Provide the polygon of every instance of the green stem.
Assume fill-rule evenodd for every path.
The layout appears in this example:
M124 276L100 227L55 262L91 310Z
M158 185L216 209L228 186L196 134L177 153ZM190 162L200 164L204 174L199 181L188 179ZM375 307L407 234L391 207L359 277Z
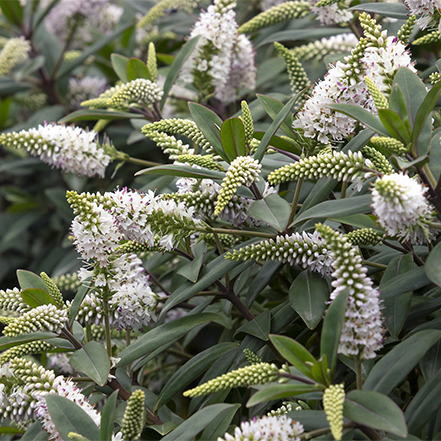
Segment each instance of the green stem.
M372 262L365 260L363 260L362 263L363 265L383 269L383 270L387 269L387 265L385 265L378 263Z
M66 328L65 327L61 329L61 334L63 335L73 344L76 349L80 349L83 347L82 343L78 341L74 335Z
M427 177L431 183L434 188L436 188L437 184L437 182L432 173L428 165L429 164L424 164L423 167L422 167Z
M341 190L340 199L344 199L346 196L346 194L348 186L348 182L346 181L345 180L342 184Z
M431 221L428 225L433 228L440 230L441 230L441 223L432 222Z
M163 164L154 162L140 159L138 158L134 158L130 156L129 155L119 151L117 151L115 156L115 160L121 160L125 162L132 163L132 164L150 167L165 165Z
M323 434L330 432L330 427L326 427L328 428L323 428L304 433L300 435L299 434L299 438L304 439L310 439L315 438ZM343 428L349 428L354 427L354 423L350 422L352 423L347 423L343 425Z
M106 291L103 296L103 302L104 322L104 326L106 341L107 352L110 358L112 356L111 333L110 326L109 314L110 314L109 310L108 301L108 295L109 293L107 288Z
M301 190L304 180L303 178L300 178L297 183L292 203L291 211L285 230L288 230L290 226L294 219L295 213L297 209L297 205L300 195Z
M208 233L212 233L229 234L246 236L255 237L259 237L273 239L278 235L255 231L230 229L214 228L209 227L209 229L200 227L196 227L195 230L201 232Z
M360 358L360 354L359 354L355 357L354 362L355 360L356 374L356 385L358 390L362 390L363 381L362 378L362 366Z

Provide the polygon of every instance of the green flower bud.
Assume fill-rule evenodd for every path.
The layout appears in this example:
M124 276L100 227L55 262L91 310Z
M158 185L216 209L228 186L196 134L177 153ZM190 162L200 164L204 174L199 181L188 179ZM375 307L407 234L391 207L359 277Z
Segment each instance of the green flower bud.
M323 404L327 419L330 425L332 435L336 441L340 441L342 437L343 423L343 408L345 397L344 384L337 385L332 385L327 388L324 392L323 397Z
M121 429L124 441L133 441L139 438L141 434L143 426L145 406L145 394L142 390L138 389L133 392L129 399L124 415L122 422Z

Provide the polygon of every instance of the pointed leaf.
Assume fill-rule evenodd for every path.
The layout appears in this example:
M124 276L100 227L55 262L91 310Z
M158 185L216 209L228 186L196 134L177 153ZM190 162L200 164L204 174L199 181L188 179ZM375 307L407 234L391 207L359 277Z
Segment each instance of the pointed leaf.
M71 306L69 310L69 326L73 326L72 325L77 315L83 300L90 288L90 285L91 279L89 278L85 280L84 279L83 283L78 290L73 301L72 300Z
M379 119L375 117L372 113L356 105L350 104L334 104L329 106L329 108L334 110L345 114L361 122L374 131L378 134L384 136L389 136L389 134Z
M383 284L381 290L381 298L384 299L398 295L421 288L430 284L431 282L426 274L427 270L427 262L425 267L419 267L405 273L392 278Z
M333 379L337 360L337 356L341 332L345 315L346 306L349 293L347 288L334 299L329 307L324 319L321 337L321 341L320 350L321 356L326 355L331 373L331 379Z
M23 334L13 337L0 337L0 351L4 351L13 347L23 344L38 340L44 340L51 339L59 336L55 333L43 332L34 332L36 333Z
M36 288L29 288L22 291L21 294L24 302L28 304L31 308L35 308L42 305L47 305L52 304L58 306L56 302L48 292L44 290Z
M441 287L441 243L438 243L430 253L427 259L425 267L425 272L427 276L432 282Z
M396 346L377 362L370 372L363 386L363 390L371 390L388 394L398 385L413 368L424 355L441 337L441 331L437 330L423 330L412 335Z
M27 429L25 434L19 439L22 441L47 441L49 434L46 432L42 430L41 423L38 421L36 421Z
M264 221L280 232L284 230L289 219L291 208L290 204L284 199L277 194L271 194L263 199L257 200L250 206L248 214L252 217Z
M245 140L245 131L243 123L239 118L229 118L222 124L220 133L222 146L225 153L230 163L232 161L237 157L246 155Z
M69 439L68 434L72 432L76 433L93 440L99 440L100 438L98 428L88 414L83 409L73 402L66 398L58 395L47 394L46 397L47 407L52 420L56 427L62 439L67 440Z
M41 277L34 273L30 271L24 270L17 270L17 276L21 289L25 290L29 288L35 288L43 290L47 290L46 286L44 282Z
M397 113L390 109L379 109L378 114L381 121L386 129L392 137L401 141L404 145L408 145L411 140L411 136L404 122Z
M313 329L317 326L324 314L327 305L326 304L329 298L329 291L327 282L320 275L309 270L302 271L292 284L289 290L289 297L290 303L293 308L305 322L309 329Z
M126 69L127 74L127 78L128 82L141 78L150 80L151 78L147 67L144 62L137 58L130 58L127 64Z
M218 115L206 107L194 102L189 102L188 106L193 119L207 140L217 153L219 155L227 162L229 162L222 145L220 130L222 126L223 122Z
M286 140L281 138L278 136L274 135L271 139L269 143L269 146L274 147L281 150L293 153L297 155L301 155L301 150L296 146ZM258 131L254 131L253 137L256 139L261 140L265 134L265 132Z
M102 344L95 341L90 341L81 349L74 352L70 359L70 363L74 369L85 374L100 386L106 384L110 369L110 361L106 350Z
M114 418L116 406L118 395L118 391L114 391L108 398L101 413L100 434L100 441L107 441L112 439L114 423Z
M178 269L177 274L181 275L191 282L195 283L198 279L201 268L203 264L203 260L207 250L206 244L203 242L199 242L201 243L196 244L192 247L193 249L194 259L188 263Z
M0 0L0 6L3 13L11 23L19 27L21 27L22 22L23 18L23 11L19 1L17 0Z
M404 20L407 20L409 12L403 4L393 3L369 3L367 4L359 4L348 9L353 10L362 11L370 13L382 15L393 18Z
M78 121L91 120L99 120L103 119L106 120L129 119L140 119L145 117L142 115L128 112L116 111L112 111L104 109L81 109L83 110L78 110L60 119L58 123L62 124L70 122Z
M200 439L203 440L215 440L224 435L229 427L233 418L237 411L241 406L240 404L234 404L231 408L225 411L216 417L205 429L202 433Z
M188 58L195 47L200 37L201 36L196 36L185 43L177 55L174 59L166 78L163 89L163 95L160 102L160 109L162 110L163 108L169 93L177 78L179 73L182 66Z
M372 428L386 431L401 437L407 437L407 429L403 413L399 407L388 397L380 393L356 390L353 390L347 394L344 404L344 408L343 412L345 417L353 421Z
M395 84L392 89L389 99L389 108L398 114L405 124L407 128L407 132L409 133L413 132L410 125L408 112L405 98L403 92L398 84Z
M205 169L199 169L188 166L182 165L168 164L164 164L166 165L157 166L141 170L134 174L137 176L144 174L154 174L174 176L194 178L197 179L216 179L221 180L225 177L225 173L220 171Z
M317 363L315 359L303 345L289 337L278 335L270 335L270 340L281 356L305 375L311 378L311 367L305 363L307 362L312 364Z
M110 59L111 57L111 63L114 70L116 74L123 83L127 83L128 82L127 73L127 67L129 60L129 58L119 54L115 53L112 53Z
M271 315L269 310L265 310L264 312L258 315L252 320L248 322L243 325L236 331L235 336L241 333L244 333L252 335L264 341L268 341L269 337L268 336L270 331L271 323Z

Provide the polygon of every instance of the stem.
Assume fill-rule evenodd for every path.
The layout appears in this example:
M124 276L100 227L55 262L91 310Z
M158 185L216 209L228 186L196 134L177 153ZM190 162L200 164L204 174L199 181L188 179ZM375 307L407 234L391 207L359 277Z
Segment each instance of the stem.
M210 227L207 231L207 228L197 227L194 230L206 233L212 233L231 234L247 236L254 237L259 237L273 239L278 235L255 231L243 230L228 229L216 228L212 228Z
M130 156L129 155L119 151L117 151L117 153L115 157L115 160L122 160L122 161L138 165L150 167L159 166L164 164L154 162L140 159L138 158L134 158Z
M360 358L360 354L358 354L355 358L356 376L356 385L358 390L362 390L363 381L362 378L362 366Z
M65 336L75 347L76 349L80 349L83 347L82 343L78 341L74 335L66 328L65 327L61 329L61 334Z
M278 376L281 377L290 379L294 380L307 384L312 385L316 385L317 383L312 380L306 379L302 377L293 374L287 373L279 373Z
M368 266L369 266L382 269L383 270L387 269L387 265L385 265L378 263L372 262L365 260L363 260L362 263L363 265Z
M152 273L146 270L147 273L154 283L155 284L168 296L172 295L171 294L159 281Z
M326 428L318 429L299 435L299 438L304 439L309 439L314 438L326 433L330 432L330 426ZM343 428L349 428L354 427L355 423L350 422L343 425Z
M285 230L288 230L290 226L294 219L295 213L297 209L297 204L300 196L300 192L304 181L304 178L300 178L297 183L292 203L291 211Z
M432 222L431 221L428 225L433 228L440 230L441 230L441 223Z
M271 149L277 151L277 152L282 154L294 160L295 161L299 161L300 159L300 157L294 154L277 148L273 146L271 146Z
M51 74L50 79L54 79L57 72L63 60L65 52L66 52L70 45L73 39L78 26L78 21L75 21L74 25L71 28L65 42L61 52L58 58Z
M256 199L263 199L263 197L255 182L253 182L250 187L249 187Z
M345 180L342 184L340 199L344 199L346 196L346 194L348 186L348 182L346 181Z
M434 188L438 187L437 186L437 182L432 173L427 163L423 165L423 169L429 180Z
M232 289L229 289L223 285L220 281L216 281L215 283L219 288L223 294L225 298L233 304L236 308L248 321L252 321L255 317L242 301L236 295Z
M107 289L103 296L103 302L104 322L104 326L106 341L107 352L110 358L112 355L111 334L110 327L109 315L108 298L108 291Z

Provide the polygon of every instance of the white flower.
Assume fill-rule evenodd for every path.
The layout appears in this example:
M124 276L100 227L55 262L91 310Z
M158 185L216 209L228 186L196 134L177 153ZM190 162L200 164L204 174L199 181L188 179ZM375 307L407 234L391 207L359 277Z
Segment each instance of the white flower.
M316 15L319 21L325 25L329 25L339 23L344 23L352 20L353 16L351 12L346 9L341 8L337 3L327 6L317 7L313 6L319 1L317 0L309 0L309 2L312 6L311 12Z
M390 236L396 236L403 240L411 240L412 243L421 243L431 238L432 234L428 227L428 223L433 219L433 215L432 210L425 196L427 190L416 180L411 178L407 175L395 173L390 175L386 175L376 181L372 190L372 206L380 224Z
M264 416L260 418L254 418L249 422L242 422L240 428L236 427L233 437L227 433L223 436L226 438L218 438L218 441L300 441L299 435L304 432L303 426L298 422L294 421L285 415L281 416Z

